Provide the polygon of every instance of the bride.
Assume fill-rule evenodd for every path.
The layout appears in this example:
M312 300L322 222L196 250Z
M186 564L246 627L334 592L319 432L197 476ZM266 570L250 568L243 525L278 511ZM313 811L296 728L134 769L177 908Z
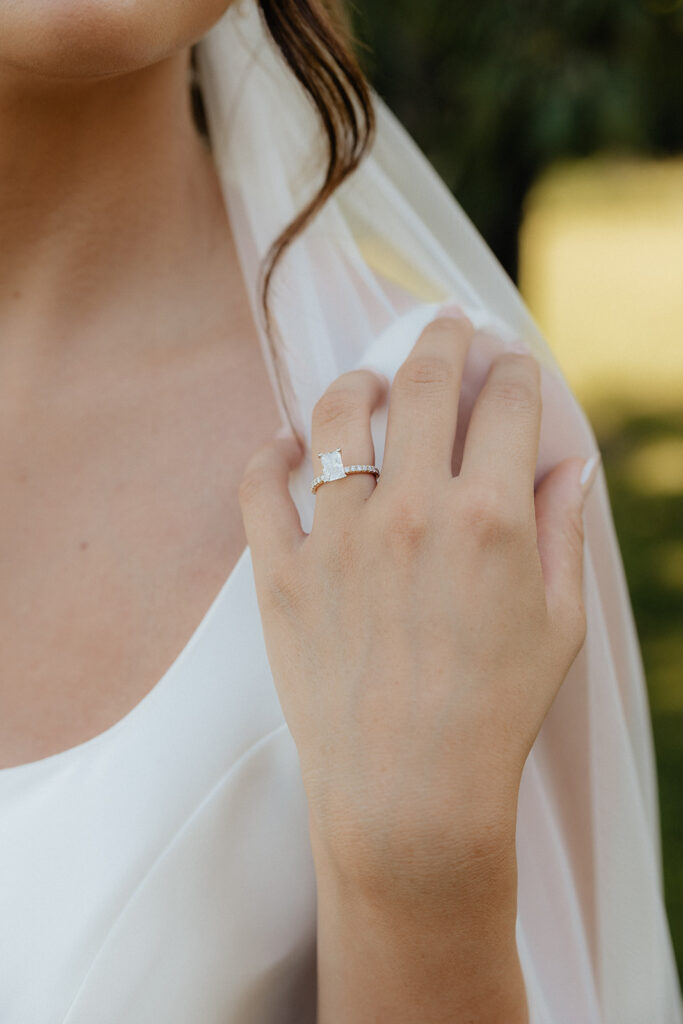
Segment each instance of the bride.
M0 1020L12 1024L271 1024L465 1021L546 1024L681 1024L680 996L662 897L656 781L642 663L594 434L520 297L442 182L357 69L341 17L307 0L0 0L0 460L3 470L0 717Z

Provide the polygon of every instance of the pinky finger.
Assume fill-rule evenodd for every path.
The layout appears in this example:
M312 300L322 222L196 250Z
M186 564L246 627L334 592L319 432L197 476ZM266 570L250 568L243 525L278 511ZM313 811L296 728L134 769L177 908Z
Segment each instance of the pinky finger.
M266 563L297 548L306 535L302 529L298 512L289 492L288 483L290 473L299 463L303 455L302 449L293 437L277 437L252 456L245 470L239 489L239 498L247 541L254 559Z
M545 582L548 610L558 629L560 635L572 639L579 648L585 639L586 623L583 594L584 539L583 502L580 481L584 460L577 457L569 457L556 465L542 480L535 493L535 504L538 548Z

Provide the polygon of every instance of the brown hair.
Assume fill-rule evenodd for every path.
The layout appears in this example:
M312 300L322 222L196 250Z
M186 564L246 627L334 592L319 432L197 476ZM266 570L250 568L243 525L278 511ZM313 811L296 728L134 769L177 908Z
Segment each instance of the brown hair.
M292 424L292 417L282 376L278 346L274 343L268 296L274 269L288 246L305 228L339 185L357 167L375 134L375 119L370 90L352 49L354 39L343 0L258 0L260 15L285 61L302 86L315 107L327 141L327 167L322 186L271 245L262 268L261 302L265 318L266 333L287 413ZM195 109L200 124L203 118L195 95Z

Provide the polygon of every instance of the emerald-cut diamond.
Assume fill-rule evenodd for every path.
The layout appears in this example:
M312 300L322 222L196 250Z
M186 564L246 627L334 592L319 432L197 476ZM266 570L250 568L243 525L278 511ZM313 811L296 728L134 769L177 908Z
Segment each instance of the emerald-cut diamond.
M323 453L318 453L320 460L321 458L323 472L322 473L323 481L327 482L343 478L346 476L342 460L341 449L339 448L331 452Z

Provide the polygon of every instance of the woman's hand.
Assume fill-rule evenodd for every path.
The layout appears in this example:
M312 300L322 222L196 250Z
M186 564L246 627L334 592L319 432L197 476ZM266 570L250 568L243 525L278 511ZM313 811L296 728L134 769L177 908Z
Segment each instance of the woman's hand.
M586 635L581 579L583 554L581 458L566 459L533 490L541 418L540 369L533 356L509 353L496 358L471 415L458 476L452 469L459 391L473 327L465 318L437 320L428 325L392 382L382 478L359 474L319 487L312 533L304 534L287 486L289 472L301 458L295 439L280 439L258 452L247 468L240 494L269 658L285 717L298 750L314 845L346 880L397 901L445 900L457 885L461 865L486 864L514 839L517 795L523 765L549 708ZM342 448L345 465L374 462L370 414L385 398L386 383L372 372L359 369L337 379L318 402L313 417L313 453Z

